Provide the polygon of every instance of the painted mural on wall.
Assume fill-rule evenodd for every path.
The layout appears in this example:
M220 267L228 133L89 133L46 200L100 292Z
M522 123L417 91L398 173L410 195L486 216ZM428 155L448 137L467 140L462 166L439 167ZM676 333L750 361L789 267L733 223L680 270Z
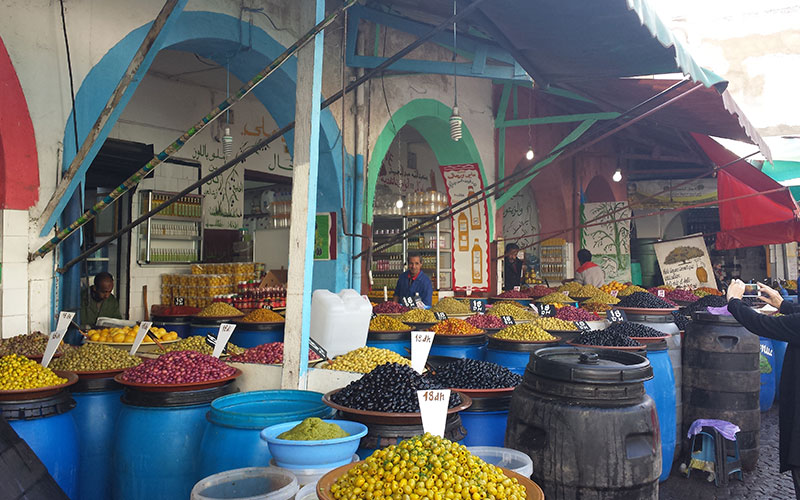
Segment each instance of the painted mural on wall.
M399 196L417 192L435 190L440 190L442 183L438 162L429 146L425 143L402 143L396 140L391 146L384 157L376 183L375 192L374 210L376 214L392 213L393 208Z
M668 208L684 206L717 200L717 187L714 179L702 179L689 182L683 179L666 179L662 180L639 181L627 183L628 201L637 208Z
M701 286L716 288L716 282L708 252L703 236L699 234L683 238L655 243L654 248L664 282L668 285L678 287L697 287Z
M630 218L631 211L626 201L616 202L586 203L581 206L581 225L587 224L591 226L581 229L581 247L589 250L593 255L592 261L603 268L607 281L615 280L619 282L631 281L630 235L630 220L620 220ZM599 225L591 224L604 223Z
M453 289L457 291L465 291L469 289L476 291L489 291L489 241L487 204L485 200L458 214L452 220ZM466 197L483 190L483 183L478 165L472 164L445 165L440 167L445 182L449 203L453 205Z
M520 248L524 249L526 263L532 269L538 259L538 252L537 247L529 246L540 239L535 235L541 231L538 219L538 211L532 194L529 189L524 189L512 197L503 207L503 235L505 239L527 235L531 235L512 241L518 244Z
M214 229L237 229L243 227L244 199L244 169L251 170L289 177L293 175L293 165L286 141L283 137L249 157L245 161L204 185L202 191L204 198L204 227ZM256 143L279 129L277 125L269 114L259 113L240 113L247 116L237 116L241 121L225 125L223 120L211 125L210 132L197 138L193 148L192 158L201 162L203 175L213 172L226 163L221 140L224 133L224 127L229 125L233 139L233 157L241 153Z

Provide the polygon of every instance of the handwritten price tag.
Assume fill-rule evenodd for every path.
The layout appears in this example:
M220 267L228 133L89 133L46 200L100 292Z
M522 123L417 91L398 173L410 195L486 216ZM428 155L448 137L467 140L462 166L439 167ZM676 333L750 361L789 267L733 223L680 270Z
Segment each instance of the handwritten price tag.
M657 296L660 298L665 298L666 294L666 290L662 289L658 289L657 292Z
M543 317L552 317L556 315L556 308L551 304L539 304L539 315Z
M610 293L611 296L616 298L618 295L619 291L617 290L612 290Z
M148 321L143 321L140 325L136 336L129 352L130 355L134 355L140 346L146 334L149 330L153 323Z
M402 297L401 301L403 305L409 308L413 308L417 306L416 305L413 297Z
M49 339L40 365L47 367L55 354L56 350L76 313L63 311L59 315L56 330L50 333Z
M522 289L521 288L520 286L514 286L513 289L513 291L518 292Z
M436 436L444 437L444 433L446 421L450 392L449 388L444 390L429 390L417 391L424 432L428 432Z
M435 333L428 331L413 331L411 338L411 365L414 370L421 374L424 370L431 347Z
M437 320L442 321L446 320L447 318L447 314L443 312L434 312L434 315Z
M485 304L482 300L476 299L471 299L470 302L470 309L472 312L479 313L485 313Z
M219 358L223 353L223 351L226 351L226 346L236 326L236 324L222 323L218 331L216 339L216 343L212 352L212 356Z
M591 328L586 321L576 321L575 323L577 328L582 331L587 331L591 330Z
M384 296L384 300L385 302L388 301L388 291L386 286L384 286L383 289Z
M515 321L513 317L509 315L503 315L500 317L504 325L516 325Z
M619 309L612 309L606 312L607 318L610 322L622 322L627 321L627 318L625 312Z
M184 306L185 304L185 298L183 297L175 297L173 301L175 306Z

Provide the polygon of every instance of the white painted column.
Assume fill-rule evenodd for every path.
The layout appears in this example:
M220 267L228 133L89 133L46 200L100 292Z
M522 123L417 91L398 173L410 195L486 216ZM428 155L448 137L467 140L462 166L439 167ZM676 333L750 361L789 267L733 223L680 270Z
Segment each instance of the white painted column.
M28 263L27 259L29 214L27 210L6 210L0 210L0 262L2 266L0 277L0 338L7 338L21 334L28 333Z
M282 389L305 389L307 384L308 343L310 328L311 301L318 167L323 47L323 34L319 33L314 40L298 52L297 72L293 186L292 191L291 224L289 238L289 257L286 319L284 341L284 361L281 383ZM324 18L325 0L299 0L300 12L300 31L310 29Z

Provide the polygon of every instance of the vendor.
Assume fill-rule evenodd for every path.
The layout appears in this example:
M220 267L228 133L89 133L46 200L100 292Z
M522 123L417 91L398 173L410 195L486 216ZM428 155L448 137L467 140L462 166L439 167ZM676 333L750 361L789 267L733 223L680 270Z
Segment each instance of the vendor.
M516 287L521 286L521 279L524 269L524 260L519 258L520 248L516 243L508 243L505 248L504 261L503 290L512 290Z
M401 302L402 298L407 297L415 298L418 296L426 306L431 306L433 289L431 280L422 270L422 259L420 254L411 252L408 257L408 270L404 272L399 276L394 293L394 298L395 302Z
M575 281L582 285L591 285L597 287L599 287L605 283L605 275L603 269L592 261L592 253L586 249L580 249L577 254L580 265L576 270L575 275Z
M86 325L95 325L98 317L105 317L121 319L122 317L118 300L113 294L114 284L114 280L111 274L106 272L101 272L94 277L94 285L90 287L88 291L83 291L81 297L80 320L81 324Z

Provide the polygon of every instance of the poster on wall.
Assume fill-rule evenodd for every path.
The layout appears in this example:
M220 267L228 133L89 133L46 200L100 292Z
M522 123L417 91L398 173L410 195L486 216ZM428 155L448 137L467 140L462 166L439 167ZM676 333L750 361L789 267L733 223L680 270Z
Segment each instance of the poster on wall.
M539 228L538 213L533 196L529 189L524 189L512 197L502 208L503 224L503 239L517 238L508 242L514 242L522 249L525 255L525 261L529 269L533 269L538 260L538 250L532 245L539 240L536 235L540 232ZM521 238L520 235L530 235Z
M336 260L336 242L337 238L336 225L336 212L316 213L315 226L314 260Z
M717 187L715 179L703 179L691 181L680 179L666 179L664 180L655 180L630 182L627 186L629 202L637 208L673 208L717 200Z
M697 287L702 286L716 288L716 282L705 242L702 234L697 234L678 239L654 243L654 247L664 283L676 287Z
M468 288L475 291L489 291L489 252L488 213L486 201L484 200L455 215L452 220L453 290L465 292ZM451 206L465 198L483 190L483 183L478 165L474 163L439 166L445 181L449 202Z
M581 206L581 225L590 225L581 229L581 247L590 251L593 256L592 261L604 270L606 282L614 280L624 283L631 280L630 235L630 220L625 220L630 217L631 212L626 201L614 202L586 203Z

